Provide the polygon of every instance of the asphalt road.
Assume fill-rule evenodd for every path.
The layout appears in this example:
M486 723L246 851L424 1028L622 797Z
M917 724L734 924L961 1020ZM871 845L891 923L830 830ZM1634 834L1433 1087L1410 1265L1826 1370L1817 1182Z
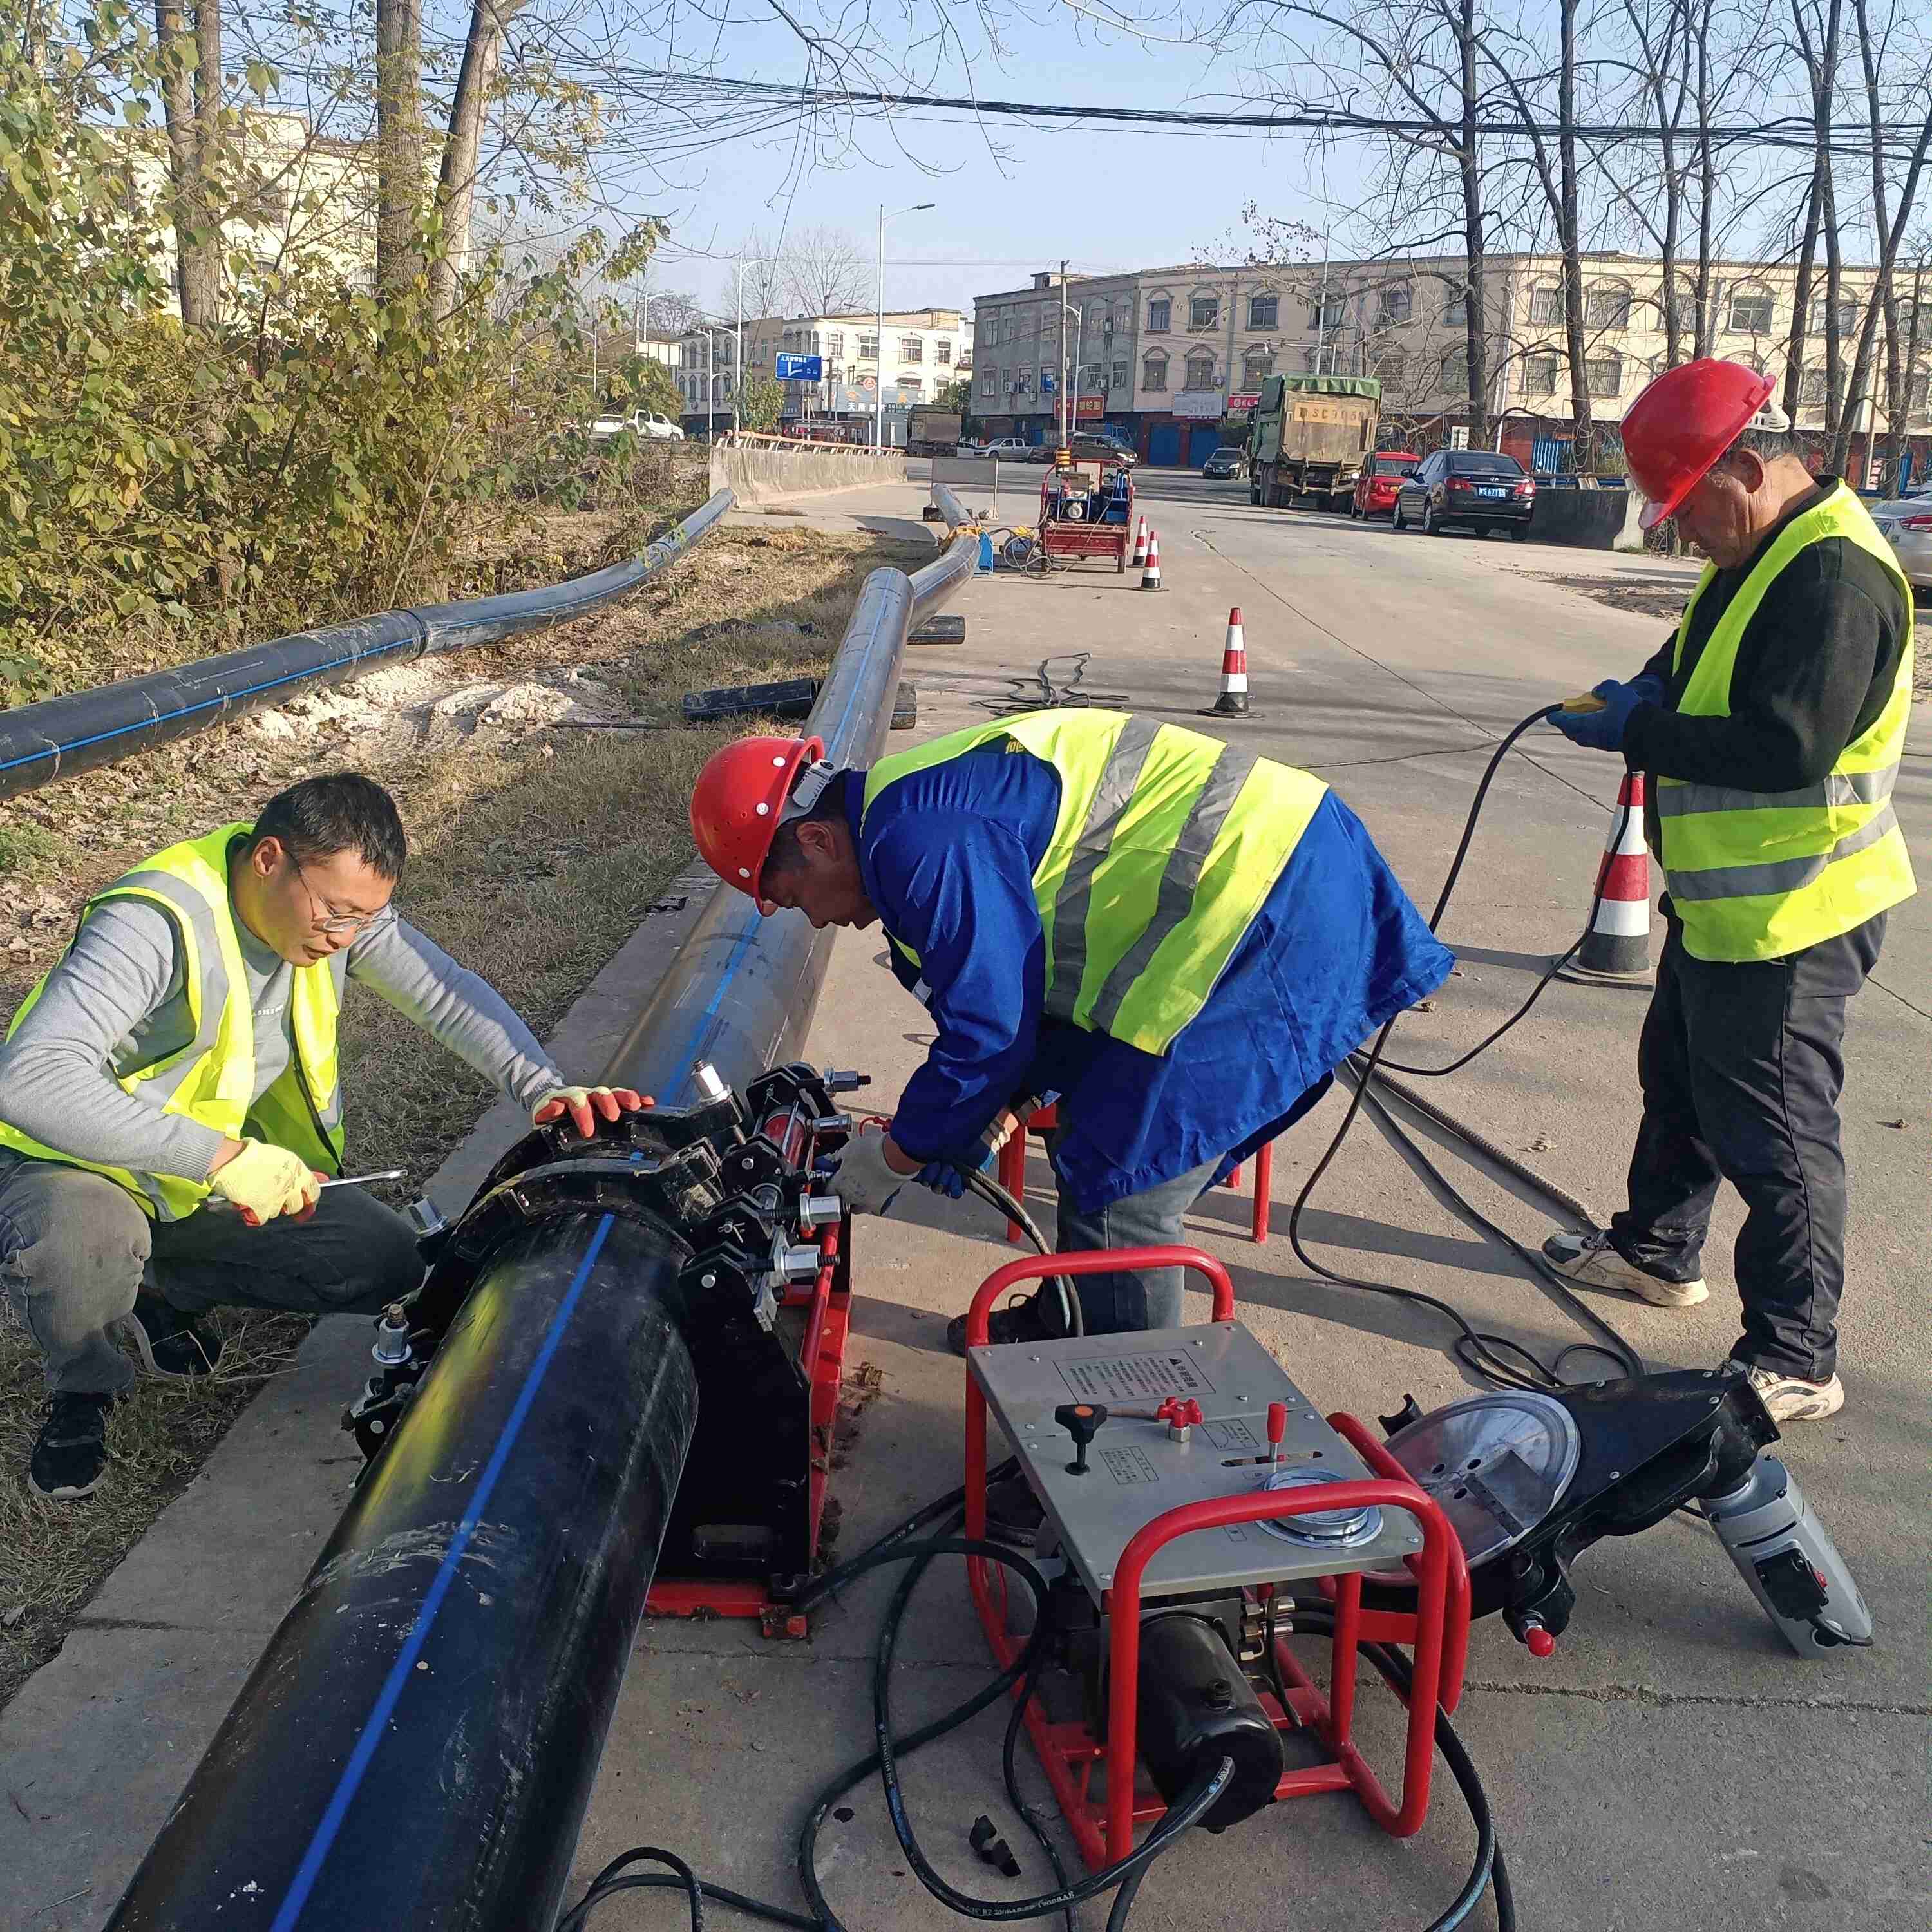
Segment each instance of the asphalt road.
M1534 1660L1491 1618L1472 1633L1470 1690L1458 1718L1495 1803L1526 1928L1745 1929L1829 1920L1876 1932L1923 1925L1931 1894L1923 1833L1927 1323L1922 1271L1928 1166L1932 902L1922 897L1896 913L1878 980L1853 1009L1844 1120L1856 1191L1844 1336L1844 1413L1790 1431L1786 1457L1863 1586L1880 1622L1876 1648L1808 1663L1789 1655L1704 1528L1681 1517L1580 1558L1578 1611L1553 1658ZM1159 526L1167 590L1158 597L1096 566L1042 580L998 574L965 588L966 644L914 651L922 736L969 722L1040 675L1104 694L1322 772L1359 812L1418 902L1432 904L1492 740L1533 709L1638 665L1668 627L1573 587L1603 581L1622 598L1682 596L1689 566L1456 536L1438 540L1319 514L1251 510L1244 486L1156 472L1139 479L1139 505ZM578 1862L584 1875L630 1844L672 1845L715 1880L792 1900L791 1841L808 1790L869 1744L867 1683L885 1580L856 1586L803 1646L766 1646L736 1625L650 1625L614 1731ZM836 1484L847 1551L958 1478L961 1368L943 1352L942 1324L1008 1251L985 1210L922 1196L857 1231L858 1305L851 1356L884 1377L849 1424ZM1434 1006L1398 1028L1396 1057L1439 1064L1514 1009L1586 915L1620 766L1540 730L1502 767L1444 930L1461 964ZM1303 1799L1216 1838L1194 1835L1150 1877L1133 1916L1138 1932L1310 1924L1343 1932L1426 1924L1466 1870L1472 1835L1440 1766L1429 1823L1408 1843L1385 1839L1349 1798ZM1470 1391L1439 1320L1310 1276L1285 1240L1287 1208L1340 1118L1333 1096L1280 1146L1272 1240L1246 1242L1247 1198L1218 1193L1192 1217L1196 1238L1230 1264L1247 1321L1319 1407L1373 1418L1412 1392L1426 1408ZM1558 984L1503 1043L1437 1089L1439 1101L1605 1215L1616 1206L1638 1107L1632 1067L1642 993ZM1511 1258L1450 1214L1406 1160L1363 1125L1316 1196L1306 1231L1331 1265L1450 1298L1478 1323L1549 1355L1583 1336ZM1045 1864L1000 1801L995 1716L909 1768L912 1808L929 1850L954 1881L994 1896L1043 1888ZM883 1111L931 1038L927 1018L876 963L877 934L842 936L809 1048L814 1060L871 1069ZM834 1902L854 1928L954 1923L908 1874L873 1790L828 1828L821 1860ZM968 1694L986 1668L955 1570L928 1580L897 1678L904 1724ZM1716 1364L1737 1334L1728 1252L1738 1216L1726 1197L1707 1256L1710 1301L1684 1312L1598 1304L1652 1367ZM1922 878L1932 879L1932 720L1921 712L1897 799ZM1232 605L1244 610L1254 710L1246 720L1196 721L1215 698L1223 628ZM1538 1207L1465 1168L1460 1184L1525 1241L1550 1229ZM810 514L828 524L917 514L911 488L822 499ZM991 1812L1028 1866L1010 1885L970 1858L965 1827ZM1393 1730L1378 1692L1364 1719L1384 1765ZM1049 1178L1036 1149L1029 1179L1044 1216Z

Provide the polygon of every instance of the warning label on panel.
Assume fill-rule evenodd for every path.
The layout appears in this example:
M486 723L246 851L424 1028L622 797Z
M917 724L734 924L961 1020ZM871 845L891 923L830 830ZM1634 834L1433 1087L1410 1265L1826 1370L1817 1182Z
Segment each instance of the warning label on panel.
M1144 1452L1138 1448L1112 1448L1099 1450L1100 1462L1118 1485L1154 1484L1160 1480L1156 1468Z
M1214 1384L1202 1372L1198 1363L1181 1351L1163 1351L1143 1354L1066 1361L1057 1364L1061 1378L1076 1398L1111 1404L1148 1397L1197 1396L1213 1394Z

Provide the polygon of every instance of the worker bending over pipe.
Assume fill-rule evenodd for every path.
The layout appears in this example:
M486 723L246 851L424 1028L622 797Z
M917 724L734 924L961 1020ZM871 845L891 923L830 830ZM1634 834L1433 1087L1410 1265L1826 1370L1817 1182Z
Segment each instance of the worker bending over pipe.
M108 1412L135 1374L116 1337L130 1339L152 1372L190 1379L213 1370L222 1345L199 1315L226 1303L315 1312L370 1312L416 1288L422 1269L410 1222L354 1187L319 1186L340 1172L344 1142L336 1018L347 979L364 982L543 1122L569 1116L582 1133L643 1103L634 1093L572 1086L502 997L396 914L392 902L407 852L394 801L368 777L345 773L308 778L272 797L254 822L233 822L155 854L88 902L68 950L22 1002L0 1052L0 1275L44 1358L51 1402L30 1457L28 1484L40 1496L68 1501L89 1495L104 1474Z
M1453 965L1353 813L1319 778L1182 728L1114 711L1062 709L1012 716L887 757L868 770L832 770L819 740L751 737L715 754L698 780L690 813L699 851L716 872L770 912L796 908L816 927L884 926L893 972L930 1010L938 1038L904 1090L890 1130L855 1136L831 1184L854 1211L882 1213L911 1178L956 1196L992 1124L1019 1096L1058 1094L1058 1130L1048 1144L1059 1190L1058 1244L1065 1250L1173 1244L1202 1191L1304 1113L1328 1088L1334 1067L1385 1021L1438 988ZM1172 1327L1182 1318L1180 1270L1082 1276L1077 1285L1088 1333ZM1058 1298L1046 1293L993 1314L992 1340L1013 1342L1059 1333ZM964 1316L949 1337L963 1354Z
M1648 500L1646 529L1670 518L1709 561L1675 633L1633 680L1597 686L1600 710L1553 714L1565 734L1647 773L1646 833L1665 872L1666 938L1637 1055L1644 1108L1629 1174L1628 1203L1605 1234L1555 1236L1544 1252L1580 1283L1618 1288L1663 1307L1688 1306L1706 1298L1700 1258L1719 1179L1731 1181L1748 1210L1734 1254L1744 1331L1731 1352L1778 1421L1829 1417L1844 1401L1835 1366L1847 1199L1838 1110L1847 1001L1876 966L1890 908L1913 894L1915 879L1891 801L1912 699L1912 596L1886 540L1844 482L1808 472L1764 375L1737 363L1702 358L1659 376L1633 404L1622 427L1629 472Z

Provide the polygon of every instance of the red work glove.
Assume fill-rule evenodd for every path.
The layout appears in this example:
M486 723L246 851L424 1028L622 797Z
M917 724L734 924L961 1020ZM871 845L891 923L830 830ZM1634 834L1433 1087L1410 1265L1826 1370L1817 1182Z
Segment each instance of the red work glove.
M597 1116L608 1124L614 1123L625 1113L643 1110L654 1106L654 1100L627 1088L575 1086L556 1089L541 1100L532 1110L532 1124L539 1126L560 1120L568 1113L579 1136L587 1139L595 1133Z

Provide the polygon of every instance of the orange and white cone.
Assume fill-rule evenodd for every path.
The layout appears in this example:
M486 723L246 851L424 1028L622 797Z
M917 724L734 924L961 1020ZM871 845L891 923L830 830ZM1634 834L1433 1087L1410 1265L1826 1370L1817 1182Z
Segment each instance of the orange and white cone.
M1593 891L1594 912L1590 931L1562 976L1566 978L1630 982L1646 980L1652 971L1649 857L1644 837L1645 780L1641 772L1627 772L1620 787L1618 803Z
M1162 588L1157 531L1149 530L1142 581L1138 587L1143 591L1160 591Z
M1220 691L1216 705L1202 716L1243 716L1249 715L1249 690L1244 626L1240 610L1237 607L1230 610L1224 646Z
M1143 515L1138 518L1130 562L1133 568L1144 568L1147 561L1148 528L1146 518Z

